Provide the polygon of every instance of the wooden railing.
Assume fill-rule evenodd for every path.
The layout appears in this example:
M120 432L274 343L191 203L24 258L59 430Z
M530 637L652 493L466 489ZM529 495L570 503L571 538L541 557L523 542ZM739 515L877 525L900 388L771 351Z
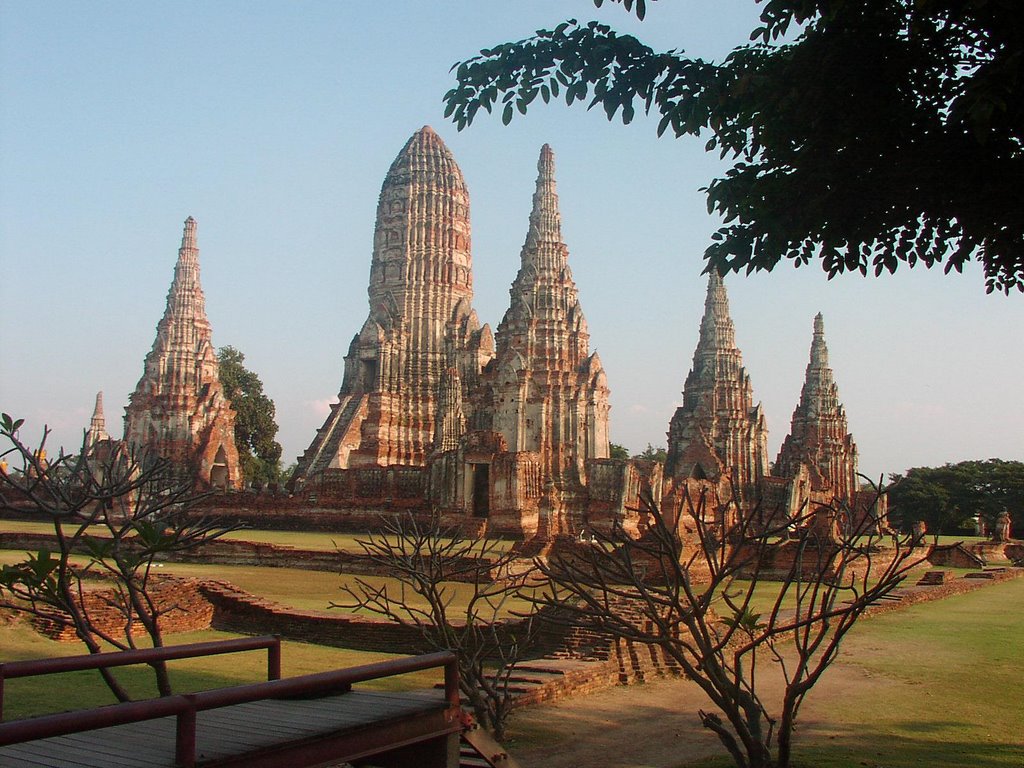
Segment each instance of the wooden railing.
M265 649L268 653L267 662L267 680L278 680L281 675L281 660L280 637L270 635L191 644L54 658L0 663L0 722L3 722L4 680L74 671L153 663L165 661Z
M0 724L0 746L123 724L170 716L177 717L175 761L185 768L194 767L196 748L196 712L260 700L309 695L328 695L348 690L355 683L439 667L444 667L444 694L446 710L459 712L459 680L456 656L450 652L440 652L280 680L280 648L278 639L264 637L180 646L30 662L16 662L0 665L0 671L11 677L148 662L164 658L186 658L267 647L272 657L276 647L276 662L268 662L268 675L272 678L266 682L101 707L96 709L52 715ZM149 654L134 660L124 660L123 656ZM262 642L277 641L277 645L258 645Z

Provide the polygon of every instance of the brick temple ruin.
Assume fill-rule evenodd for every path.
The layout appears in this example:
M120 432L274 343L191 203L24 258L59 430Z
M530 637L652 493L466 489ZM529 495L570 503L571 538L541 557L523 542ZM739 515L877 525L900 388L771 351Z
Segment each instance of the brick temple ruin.
M745 515L767 503L793 517L810 501L838 501L868 513L856 482L857 455L827 357L822 318L817 316L804 389L774 474L769 473L765 419L736 344L724 283L718 275L710 276L699 340L683 390L683 403L669 422L666 464L609 458L609 388L601 360L589 350L589 335L561 233L553 151L543 146L520 268L510 290L510 305L494 333L473 311L469 198L464 179L450 151L433 130L425 126L410 139L387 172L379 197L370 274L368 318L347 349L339 398L300 461L291 483L296 495L319 507L435 510L451 521L478 519L493 533L543 539L620 526L637 535L642 531L642 494L679 513L682 497L701 493L726 514Z
M124 441L133 452L147 451L170 460L185 476L194 477L200 489L242 489L243 479L234 437L235 413L225 395L219 377L219 369L201 285L195 220L190 216L185 222L182 240L164 314L157 327L156 339L144 363L144 371L125 409ZM102 400L98 396L97 408L102 419Z
M302 510L341 510L356 517L392 511L437 512L449 523L473 524L470 529L544 542L617 526L637 536L644 530L643 498L651 498L671 514L680 515L685 498L703 497L716 514L733 520L756 514L796 516L811 502L841 502L861 520L879 512L857 488L857 451L829 364L822 315L816 316L805 381L788 436L771 471L767 455L767 426L736 342L725 286L717 273L710 276L698 343L683 388L683 402L669 420L666 464L609 458L609 386L600 358L590 351L589 333L562 234L553 151L542 147L527 230L508 308L494 332L474 311L469 195L464 178L448 147L429 126L410 137L386 174L378 200L369 282L367 319L348 345L338 400L299 461L289 485L294 495L275 497L274 505L301 517ZM142 376L126 408L124 440L132 448L154 451L197 477L200 487L237 491L244 484L233 434L234 413L221 385L200 279L195 220L187 219L164 315ZM103 440L102 395L98 399L89 437ZM226 505L246 506L243 498Z

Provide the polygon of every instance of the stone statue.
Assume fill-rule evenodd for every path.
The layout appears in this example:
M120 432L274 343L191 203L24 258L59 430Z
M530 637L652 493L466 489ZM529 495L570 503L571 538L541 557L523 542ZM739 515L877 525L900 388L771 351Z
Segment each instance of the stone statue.
M992 534L992 540L996 542L1006 542L1011 540L1011 524L1012 520L1008 511L1004 509L997 518Z
M924 538L927 533L927 526L924 520L918 520L913 522L911 532L913 545L916 546L923 543Z

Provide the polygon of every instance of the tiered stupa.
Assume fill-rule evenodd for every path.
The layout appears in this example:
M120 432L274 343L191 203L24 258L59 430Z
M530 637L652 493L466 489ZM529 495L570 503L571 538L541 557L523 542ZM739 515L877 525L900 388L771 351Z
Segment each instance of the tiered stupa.
M105 418L103 406L103 394L101 390L96 396L95 404L89 427L85 435L83 446L83 451L88 451L101 442L108 441L110 437L106 430L105 423Z
M668 435L668 451L665 471L667 477L730 481L732 495L742 508L749 509L757 500L762 479L767 475L767 429L761 404L754 405L751 380L743 365L740 350L736 347L734 326L729 313L728 301L722 278L713 271L709 278L704 314L692 367L685 381L682 404L671 419Z
M527 237L521 252L521 266L510 290L511 303L495 334L496 349L492 428L503 435L510 451L538 453L542 473L563 496L577 491L586 481L586 460L609 457L608 419L609 392L603 368L597 353L590 354L588 331L568 262L568 249L562 238L552 149L544 144L540 154L537 179Z
M439 430L442 384L450 367L461 373L460 388L473 388L482 364L492 357L490 329L482 328L471 308L472 292L469 199L463 176L448 148L431 128L426 125L407 142L385 177L378 202L369 285L369 317L349 347L338 402L298 463L295 478L304 479L329 469L368 466L425 465L439 435L452 439L452 430ZM447 402L449 410L458 404Z
M234 438L235 414L223 392L200 280L195 220L190 216L185 222L182 241L164 315L158 324L156 340L144 363L144 372L126 408L124 440L133 451L145 450L171 460L184 473L194 476L199 487L241 488L243 479Z
M790 434L785 438L773 469L773 475L786 478L797 477L802 465L807 467L812 490L826 492L838 499L848 502L853 500L858 489L857 474L857 450L848 428L847 419L830 366L824 333L823 318L819 312L814 319L814 330L809 362L799 402L793 414Z

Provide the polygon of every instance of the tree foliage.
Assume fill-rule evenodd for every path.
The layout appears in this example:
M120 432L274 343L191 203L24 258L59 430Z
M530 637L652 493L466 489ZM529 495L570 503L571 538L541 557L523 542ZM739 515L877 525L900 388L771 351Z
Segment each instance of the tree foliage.
M1015 0L755 0L761 4L760 25L719 64L690 57L680 50L658 51L601 23L570 20L518 42L497 45L454 67L458 83L445 95L446 112L461 130L480 112L498 110L506 124L539 99L584 103L630 123L638 110L658 116L658 134L707 136L706 148L732 160L732 167L706 187L709 208L725 220L705 254L709 271L769 271L785 258L798 266L817 261L830 277L845 272L894 272L901 263L960 271L972 257L983 262L987 291L1024 291L1024 208L1019 187L1024 171L1024 16ZM643 18L647 8L643 0L614 0Z
M609 450L609 457L613 459L629 459L630 457L628 449L621 445L614 443L610 443Z
M974 518L980 517L991 531L1001 511L1024 510L1024 462L991 459L983 461L967 461L936 467L917 467L910 469L903 475L892 475L889 493L893 521L906 528L915 520L924 520L932 533L962 533L974 530Z
M244 366L245 355L230 345L218 349L219 375L222 386L236 413L235 428L235 439L246 482L262 485L279 481L281 477L280 464L282 448L274 439L279 428L275 421L276 411L274 403L263 391L263 386L259 376Z
M787 768L791 763L794 730L802 702L836 658L843 639L869 607L889 597L918 560L907 539L893 539L880 558L883 525L868 516L859 524L832 525L849 511L828 506L807 510L795 519L758 521L758 513L732 524L701 495L694 499L686 494L680 519L669 520L651 500L645 505L652 521L649 533L635 541L619 530L598 535L594 546L539 565L553 587L536 601L583 623L626 640L656 646L704 691L714 708L698 712L702 725L715 733L739 768ZM772 562L782 536L792 557L781 560L781 573ZM778 700L768 694L773 677L781 682Z
M648 443L645 449L631 458L643 460L654 461L664 464L667 459L667 450L662 447L655 448L652 444Z
M105 644L119 650L135 649L139 635L144 635L152 647L163 646L162 617L180 608L154 597L154 562L169 553L195 548L231 530L212 521L184 514L202 496L194 494L194 478L182 478L169 461L155 456L130 454L126 446L107 443L72 456L61 451L55 458L46 459L47 428L37 446L29 447L19 436L24 421L0 414L1 458L9 465L0 473L0 510L11 510L47 520L53 525L54 548L26 554L25 560L0 567L0 606L72 628L91 654L102 652ZM151 664L160 696L173 693L164 662ZM109 668L100 671L106 684L120 701L128 701L128 694ZM101 617L111 610L119 618L115 625Z

